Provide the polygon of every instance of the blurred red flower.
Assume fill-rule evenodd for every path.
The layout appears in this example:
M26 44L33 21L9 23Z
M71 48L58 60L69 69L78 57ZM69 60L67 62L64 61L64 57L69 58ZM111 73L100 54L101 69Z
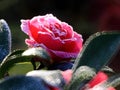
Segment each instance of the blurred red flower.
M98 71L98 73L86 86L87 89L84 90L115 90L115 88L111 87L107 87L100 85L103 83L108 79L108 76L104 73L100 71L99 73Z

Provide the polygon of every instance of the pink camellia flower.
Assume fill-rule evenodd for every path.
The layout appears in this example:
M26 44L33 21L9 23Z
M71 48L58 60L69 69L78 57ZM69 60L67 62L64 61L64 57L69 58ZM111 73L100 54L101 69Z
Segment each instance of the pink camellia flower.
M71 26L64 22L62 22L55 17L51 14L48 14L44 16L38 16L34 17L30 20L21 20L21 27L22 31L28 35L29 37L30 38L25 40L26 44L30 47L42 47L46 49L50 54L52 58L54 61L55 63L56 61L58 62L62 60L70 60L72 58L76 58L78 54L81 50L82 48L82 44L83 40L81 35L75 32Z

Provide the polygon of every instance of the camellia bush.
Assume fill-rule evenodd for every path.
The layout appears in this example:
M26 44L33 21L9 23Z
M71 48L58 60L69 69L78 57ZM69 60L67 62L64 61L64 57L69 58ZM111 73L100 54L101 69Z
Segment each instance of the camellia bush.
M89 37L83 44L83 40L82 35L74 31L72 27L68 24L59 20L51 14L46 14L48 15L40 16L36 16L31 19L23 20L21 20L21 29L28 37L29 38L25 40L26 45L28 46L28 50L23 50L19 49L11 51L11 32L8 25L6 21L2 19L0 21L0 90L117 90L117 88L120 84L120 75L119 73L115 73L108 65L109 64L111 59L119 52L120 48L120 32L116 31L112 32L97 32Z

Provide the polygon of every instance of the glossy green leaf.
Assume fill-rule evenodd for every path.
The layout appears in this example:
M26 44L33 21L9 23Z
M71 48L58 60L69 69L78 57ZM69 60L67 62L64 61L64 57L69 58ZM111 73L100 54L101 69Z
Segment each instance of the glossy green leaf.
M31 55L36 57L34 59L33 57L32 63L34 67L34 69L36 69L40 68L39 69L44 67L44 66L48 67L52 62L52 60L49 54L47 53L49 52L45 52L47 51L40 47L36 48L30 48L26 50L22 53L22 56L31 56ZM37 68L35 62L34 61L38 62L36 61L41 62L40 67L39 67Z
M5 62L10 59L13 58L18 57L16 56L21 56L22 54L25 50L18 49L16 50L15 50L10 53L6 56L2 62Z
M18 49L13 51L12 50L12 54L11 52L7 57L7 58L12 56L15 55L20 55L26 50Z
M108 86L110 86L115 87L120 86L120 74L115 74L117 75L114 75L109 78L108 78L107 82Z
M42 59L41 60L47 60L49 64L50 63L53 62L49 59L51 59L50 56L43 48L39 47L37 48L30 48L26 50L22 53L22 56L32 56L30 55L35 56L36 56L40 58ZM40 59L39 58L38 62L40 60ZM37 61L38 60L36 60L36 61ZM44 62L43 61L43 63L44 63Z
M99 32L91 36L90 37L85 43L83 47L83 49L81 53L79 55L75 62L74 67L73 65L73 69L75 72L77 68L84 65L88 66L92 68L96 69L96 71L98 71L111 60L112 57L117 53L120 48L120 32Z
M107 66L105 66L100 70L102 71L109 75L115 74L114 70L111 68Z
M16 64L20 65L17 63L32 62L35 64L35 62L40 62L42 66L43 63L44 66L48 66L51 62L50 56L46 53L48 52L46 52L41 48L30 48L30 49L23 51L25 50L17 50L7 56L0 65L0 78L4 77L5 73L9 71L13 66L16 66ZM34 68L34 65L33 66Z
M3 78L6 72L8 72L16 63L25 62L31 62L31 58L32 60L33 56L21 56L23 57L19 56L14 58L13 58L1 63L0 68L0 78Z
M10 76L20 75L24 75L28 72L32 70L33 70L33 66L32 66L31 62L23 62L21 63L17 63L14 65L15 66L11 68L8 72Z
M82 66L78 68L74 73L72 77L71 81L69 85L66 85L65 90L83 90L81 89L85 87L84 86L88 81L89 83L89 79L90 81L96 74L94 70L94 69L91 68L87 66Z

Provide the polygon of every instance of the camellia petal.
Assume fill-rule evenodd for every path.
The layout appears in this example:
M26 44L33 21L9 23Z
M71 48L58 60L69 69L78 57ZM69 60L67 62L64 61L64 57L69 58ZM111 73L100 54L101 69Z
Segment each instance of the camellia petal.
M66 61L68 61L72 58L76 58L78 54L79 53L72 53L68 52L58 51L50 50L50 55L51 53L52 58L55 62L59 62L64 59ZM63 57L64 57L64 58L63 59Z
M64 46L63 47L63 51L70 52L75 52L79 53L80 52L82 48L80 47L82 47L82 43L81 42L80 44L81 40L82 39L76 40L76 38L74 38L70 40L66 40Z
M29 28L28 24L29 20L21 20L21 24L22 22L21 27L21 28L23 32L29 35Z
M64 22L62 22L51 14L48 14L44 16L38 16L34 17L30 20L22 20L21 28L23 32L25 32L29 37L29 39L26 39L26 44L31 47L40 47L38 46L45 48L50 54L54 62L55 61L56 63L57 59L59 62L61 58L61 61L68 60L73 59L71 58L76 58L78 54L81 50L82 48L82 44L83 40L81 35L75 32L71 26Z
M66 31L66 35L64 39L68 39L73 37L73 28L66 23L64 21L61 25L63 30L64 30Z

